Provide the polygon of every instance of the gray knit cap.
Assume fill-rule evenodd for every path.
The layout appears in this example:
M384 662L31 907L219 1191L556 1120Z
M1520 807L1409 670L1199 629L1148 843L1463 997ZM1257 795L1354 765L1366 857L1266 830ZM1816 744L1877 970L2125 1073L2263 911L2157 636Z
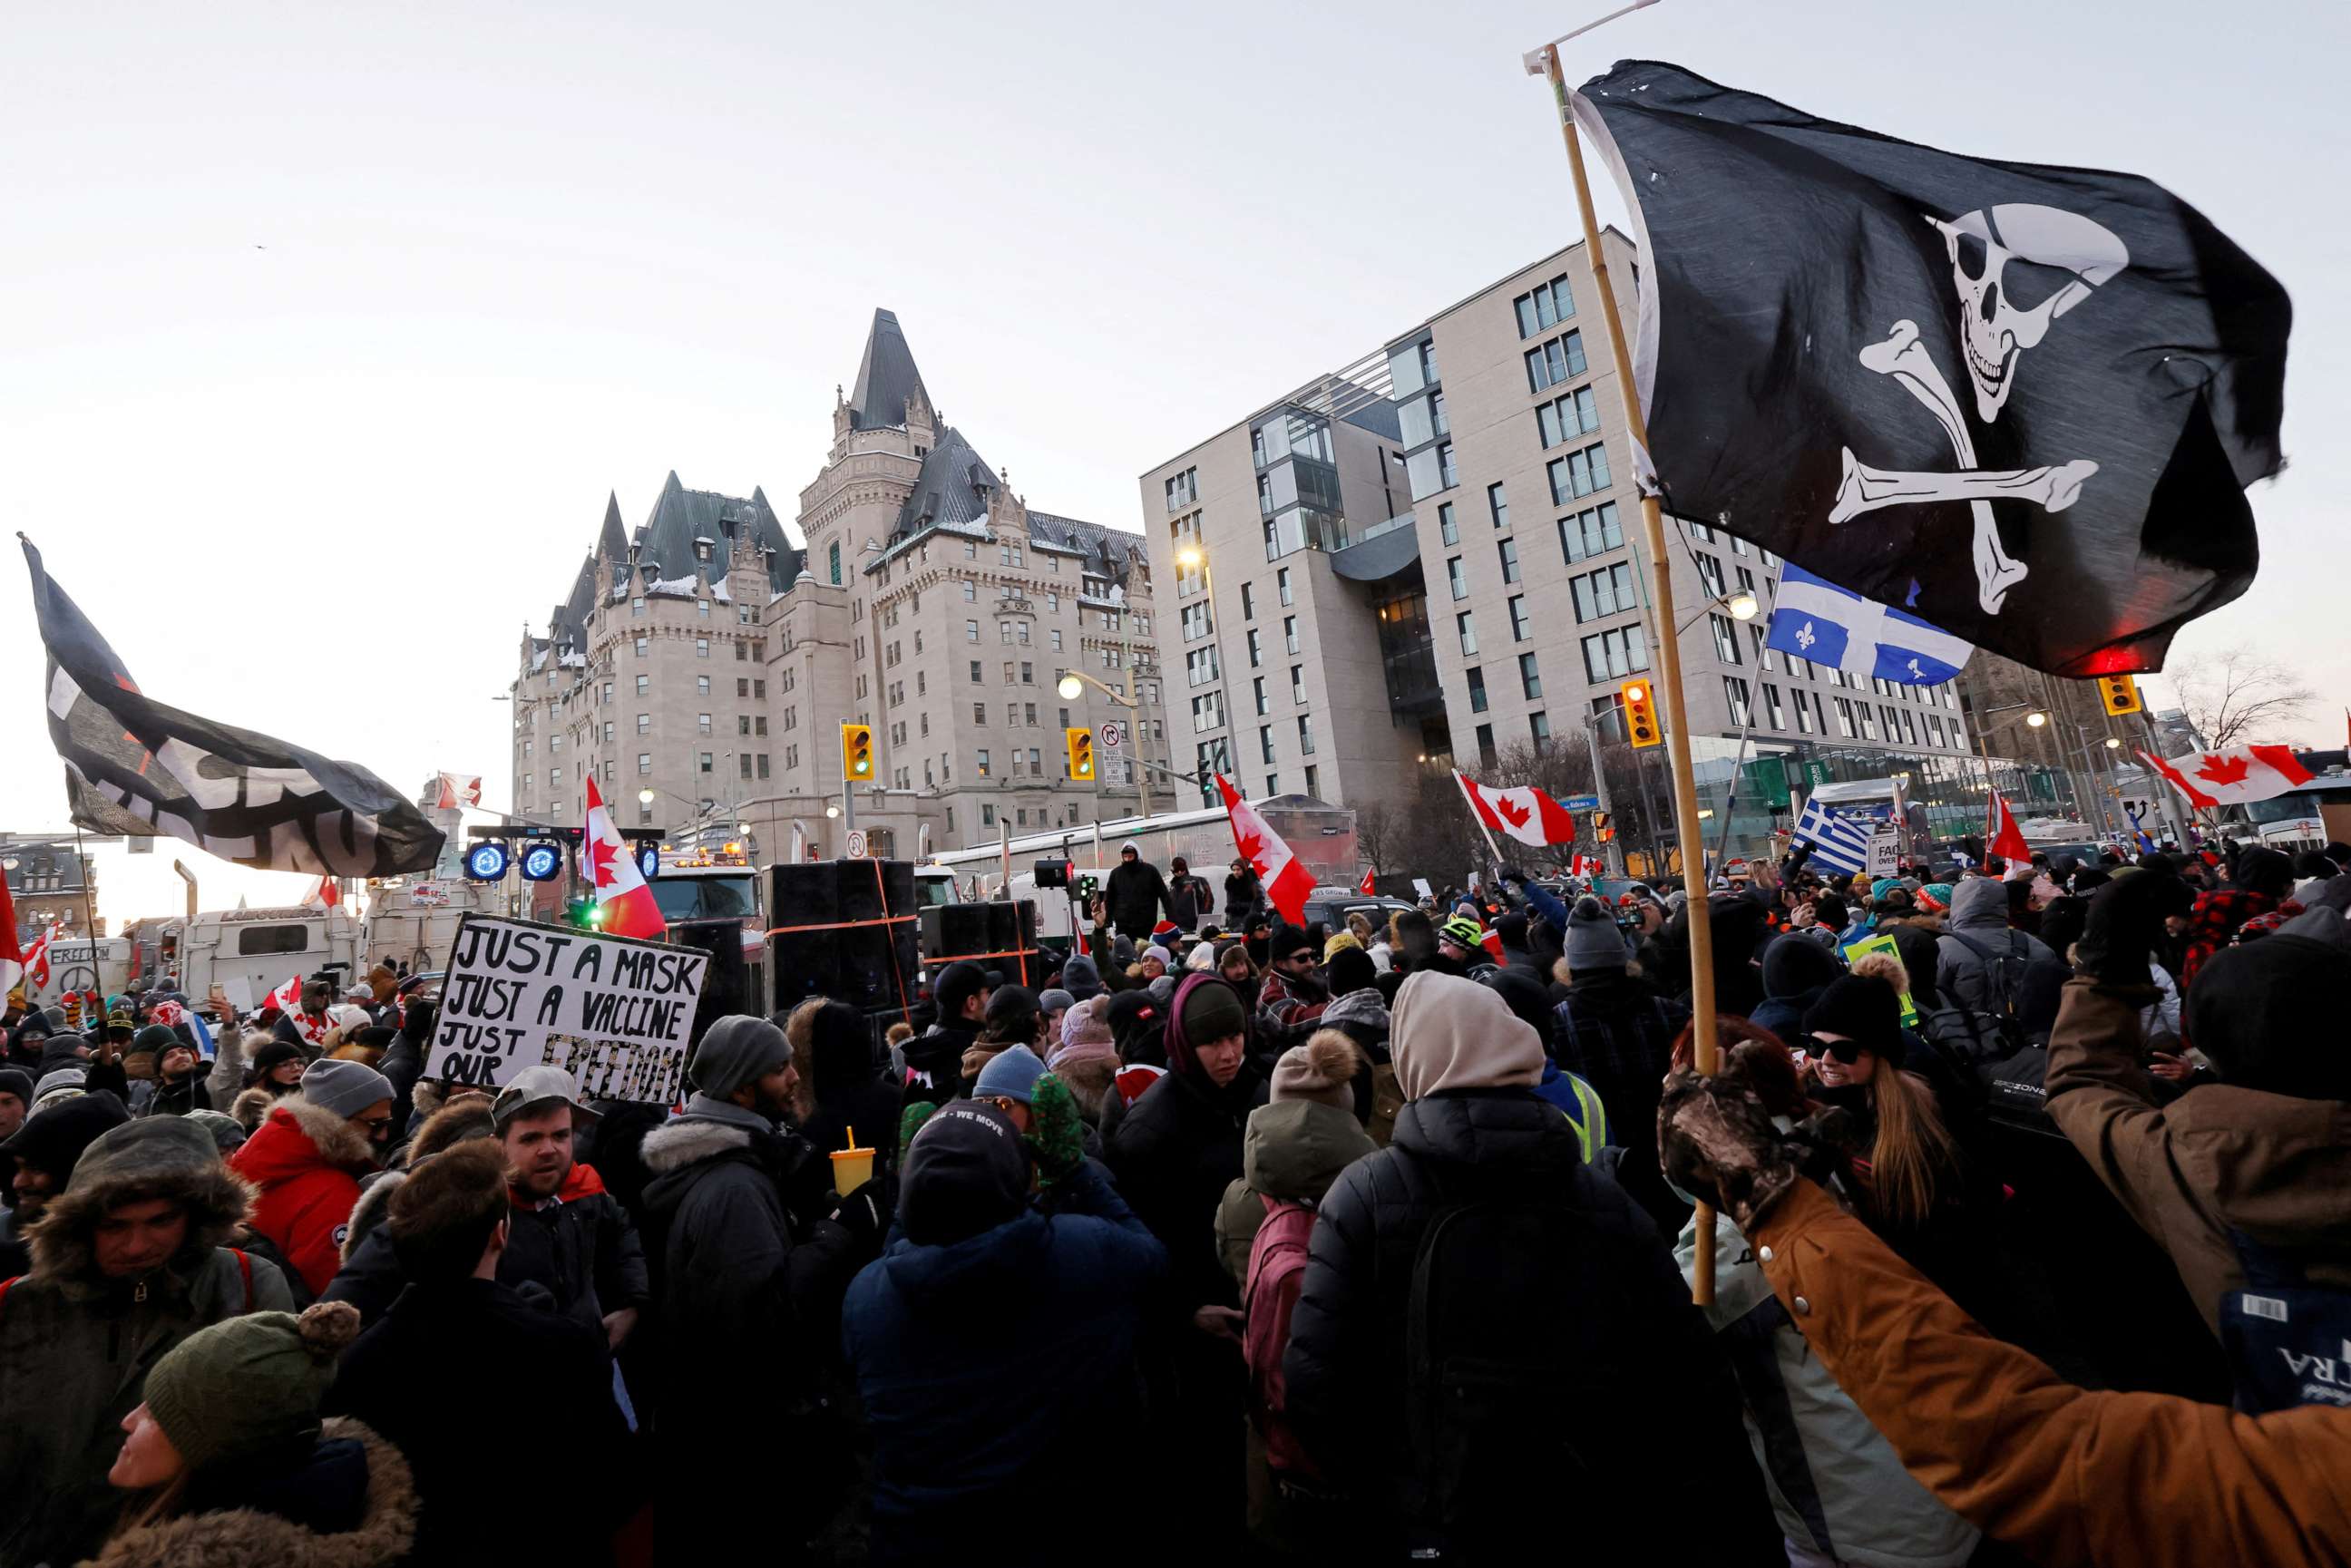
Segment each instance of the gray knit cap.
M323 1059L311 1062L305 1070L298 1083L302 1100L347 1120L371 1105L398 1098L393 1085L382 1073L354 1060Z
M688 1073L696 1091L714 1099L726 1099L742 1087L792 1062L792 1049L782 1030L766 1019L747 1015L728 1015L714 1021L693 1057Z

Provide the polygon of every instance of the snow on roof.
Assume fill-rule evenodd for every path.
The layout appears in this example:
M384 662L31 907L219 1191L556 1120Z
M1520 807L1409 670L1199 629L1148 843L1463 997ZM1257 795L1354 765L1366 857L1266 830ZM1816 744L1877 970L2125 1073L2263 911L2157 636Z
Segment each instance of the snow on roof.
M711 581L710 586L712 597L719 602L733 602L726 580L723 577L715 577Z
M648 584L644 591L650 595L664 595L687 597L695 597L699 588L699 578L690 575L683 578L658 580Z

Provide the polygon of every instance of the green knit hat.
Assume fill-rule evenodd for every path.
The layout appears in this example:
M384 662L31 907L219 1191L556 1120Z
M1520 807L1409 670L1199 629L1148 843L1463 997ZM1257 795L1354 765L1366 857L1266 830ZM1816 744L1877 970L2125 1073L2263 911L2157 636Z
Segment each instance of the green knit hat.
M319 1302L299 1315L272 1311L236 1317L200 1330L169 1352L149 1373L144 1387L144 1402L192 1472L236 1462L319 1430L320 1404L332 1379L337 1357L360 1332L359 1311L347 1302Z

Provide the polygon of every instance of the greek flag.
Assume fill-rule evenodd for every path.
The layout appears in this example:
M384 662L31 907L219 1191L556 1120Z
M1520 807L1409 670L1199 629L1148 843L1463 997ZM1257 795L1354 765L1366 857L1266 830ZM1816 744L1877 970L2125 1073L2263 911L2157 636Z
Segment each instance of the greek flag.
M1846 818L1814 799L1808 799L1794 828L1792 842L1811 845L1810 863L1815 867L1858 874L1866 866L1872 825Z
M1849 672L1912 685L1936 685L1957 676L1971 652L1970 645L1903 610L1881 605L1809 572L1791 561L1782 568L1766 646Z

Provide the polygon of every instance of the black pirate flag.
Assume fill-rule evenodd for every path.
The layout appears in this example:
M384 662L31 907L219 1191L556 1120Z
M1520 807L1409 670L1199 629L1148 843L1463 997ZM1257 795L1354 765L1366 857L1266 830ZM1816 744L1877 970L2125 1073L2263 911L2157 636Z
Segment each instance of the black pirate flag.
M2279 284L2189 205L2139 176L1965 158L1832 122L1656 62L1624 62L1581 89L1573 109L1632 206L1643 271L1635 353L1656 479L1676 514L1725 528L1871 599L1902 607L1970 643L2062 675L2155 668L2177 628L2237 597L2252 580L2258 544L2243 486L2277 471L2289 301Z
M418 810L372 773L256 733L211 721L154 701L140 692L122 662L79 609L46 574L39 553L28 539L24 544L39 630L47 653L45 697L52 739L65 764L72 820L101 834L177 837L217 855L257 869L368 878L430 869L444 840Z

